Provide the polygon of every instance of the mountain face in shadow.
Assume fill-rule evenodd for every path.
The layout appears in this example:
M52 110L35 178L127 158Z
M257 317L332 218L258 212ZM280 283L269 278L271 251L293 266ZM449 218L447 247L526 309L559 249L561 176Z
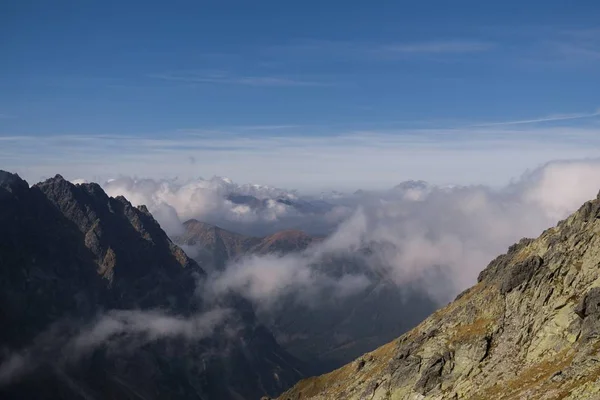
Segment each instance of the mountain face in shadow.
M316 300L316 305L298 304L292 296L282 296L274 307L258 310L258 317L275 335L279 343L290 353L308 364L312 373L320 373L339 367L367 351L372 350L414 327L437 308L437 304L425 294L417 290L399 286L368 265L362 254L370 249L364 249L352 254L326 254L311 266L314 272L334 280L340 279L349 274L362 275L368 278L369 282L365 289L352 295L336 298L331 296ZM322 237L313 237L301 231L293 230L282 231L265 237L246 236L195 220L184 222L185 232L174 240L180 244L193 247L196 254L195 259L213 267L219 273L226 269L229 263L235 262L246 256L299 254L322 241Z
M280 348L272 334L257 321L251 305L241 298L230 296L215 304L205 304L197 291L206 276L205 271L170 240L144 206L134 207L123 197L111 198L96 184L73 185L58 175L31 187L16 175L0 171L0 324L0 397L9 399L38 398L119 398L134 399L173 398L225 399L258 398L263 395L275 395L302 377L302 364Z
M551 399L594 400L600 398L600 365L598 358L600 341L600 193L597 199L587 202L576 212L555 227L546 230L536 239L523 239L509 248L507 253L497 257L480 273L477 284L459 295L452 303L436 312L408 333L336 370L324 375L305 379L279 397L283 400L367 399L388 400L424 400Z

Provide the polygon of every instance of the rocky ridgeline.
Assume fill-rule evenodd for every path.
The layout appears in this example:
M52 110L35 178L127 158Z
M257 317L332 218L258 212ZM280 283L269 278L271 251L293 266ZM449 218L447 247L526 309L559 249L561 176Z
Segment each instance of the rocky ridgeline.
M459 295L455 301L432 315L417 327L393 341L343 367L328 374L303 380L279 397L283 400L315 399L430 400L543 399L600 399L600 198L586 203L575 213L555 227L547 230L537 239L524 239L509 248L508 252L492 261L480 275L476 285Z

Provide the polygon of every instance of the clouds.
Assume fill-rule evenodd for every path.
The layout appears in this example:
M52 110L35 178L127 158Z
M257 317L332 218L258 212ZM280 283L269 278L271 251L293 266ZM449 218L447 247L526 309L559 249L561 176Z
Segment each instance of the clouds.
M222 197L244 187L228 183L228 190L213 198L212 209L190 203L205 198L197 196L162 197L179 214L191 217L194 212L202 212L205 219L216 213L235 230L271 227L275 230L302 218L309 228L331 232L326 239L303 252L281 256L272 255L248 257L229 265L225 273L213 277L210 288L216 293L238 292L260 306L270 306L287 296L307 305L323 293L333 296L353 296L382 277L402 287L407 285L418 287L440 302L445 302L467 287L475 283L478 273L496 256L523 237L534 237L574 211L585 201L594 197L600 188L600 161L595 160L553 162L526 172L506 187L493 189L487 186L436 186L418 182L408 182L387 191L360 192L353 194L324 197L331 207L304 214L293 207L284 204L281 210L253 211L235 212L236 206ZM341 259L359 263L358 269L340 274L335 265ZM256 190L252 194L264 198L285 193L274 189ZM296 201L305 200L300 194L291 197ZM331 263L332 256L339 260Z
M323 245L334 249L355 248L359 246L370 246L375 249L368 265L378 265L387 270L389 277L399 284L417 283L439 300L448 300L462 290L474 283L478 274L492 258L506 250L508 246L524 237L537 237L540 233L577 209L584 202L594 197L600 188L600 161L585 161L557 162L548 164L525 174L518 180L504 188L495 190L484 186L434 188L415 201L409 198L391 199L359 208ZM444 283L429 281L433 278L442 279Z
M186 182L167 180L137 179L123 177L104 183L103 187L110 196L123 195L133 203L147 205L154 216L170 235L181 233L181 223L192 218L216 224L226 228L235 227L237 231L252 235L265 235L281 229L303 227L313 231L326 229L344 217L343 207L337 207L334 212L329 205L316 201L309 202L300 198L293 192L266 186L245 184L240 186L227 178L197 179Z
M13 383L21 377L31 372L44 363L59 364L75 363L82 357L90 354L95 350L101 347L120 352L127 351L157 340L169 338L179 338L190 341L196 341L209 337L218 328L231 321L231 311L227 309L213 309L213 310L186 318L157 311L125 310L113 310L99 316L92 322L83 326L76 326L70 321L58 322L39 335L31 346L23 350L5 355L0 365L0 386Z
M211 335L215 329L225 323L231 314L231 310L221 309L215 309L205 313L191 316L187 318L170 315L157 311L119 310L112 310L101 316L94 323L80 331L67 345L77 354L90 352L99 346L112 342L120 342L133 338L141 344L165 338L172 338L176 337L188 340L199 340Z
M250 256L229 265L224 272L218 273L208 280L205 290L213 296L221 296L231 292L240 294L262 309L269 309L281 307L277 302L284 300L291 300L302 305L310 307L327 307L327 300L343 298L360 293L371 283L365 275L358 273L339 276L333 276L318 270L313 266L321 261L313 248L301 254Z

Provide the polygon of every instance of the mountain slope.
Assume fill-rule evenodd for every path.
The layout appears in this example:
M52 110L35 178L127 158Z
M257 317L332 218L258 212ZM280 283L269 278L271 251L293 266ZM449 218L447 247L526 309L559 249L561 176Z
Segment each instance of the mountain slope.
M257 398L265 394L275 395L301 377L300 363L281 349L269 331L257 322L250 303L233 296L223 299L219 305L204 304L196 293L196 282L204 280L205 272L170 240L144 206L134 207L123 197L111 198L96 184L74 185L58 176L31 187L16 175L0 170L0 327L0 398L117 398L136 399L173 398L226 399Z
M455 301L434 314L408 333L347 365L328 374L303 380L279 397L286 400L311 399L437 399L600 399L600 194L598 199L586 203L575 213L534 240L524 239L497 258L480 274L477 285L459 295Z

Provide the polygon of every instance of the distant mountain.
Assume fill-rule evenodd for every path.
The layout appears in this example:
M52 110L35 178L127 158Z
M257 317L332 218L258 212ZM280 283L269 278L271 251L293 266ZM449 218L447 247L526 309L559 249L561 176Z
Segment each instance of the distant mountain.
M427 400L548 399L595 400L600 398L600 363L598 358L600 340L600 194L597 199L587 202L576 212L556 226L543 232L537 239L523 239L491 262L480 274L476 285L459 295L455 301L432 315L415 328L391 342L328 374L303 380L281 396L282 400L370 399L387 400Z
M360 249L354 254L326 254L312 266L315 272L336 280L348 274L359 274L367 276L370 283L364 291L341 299L329 298L319 301L317 308L297 304L290 298L282 298L277 306L259 313L259 319L273 331L279 342L286 350L311 366L313 373L322 372L338 367L365 352L373 349L410 329L433 311L438 305L426 295L416 290L399 287L367 264L363 255L370 249ZM221 270L230 262L248 255L286 254L299 253L322 241L322 237L313 237L301 231L289 230L278 232L272 235L260 238L245 236L194 220L185 222L185 233L173 240L183 245L193 246L198 253L196 259Z
M197 252L194 259L207 268L211 269L222 270L228 261L238 257L260 243L262 239L243 235L232 232L207 223L201 222L193 219L184 222L184 232L180 235L173 238L178 244L193 247Z
M219 227L192 219L184 222L184 233L173 238L179 244L194 247L198 253L194 258L201 263L221 271L229 261L248 254L282 254L294 251L300 251L306 249L310 244L318 242L321 238L310 236L299 230L286 230L261 238L238 234Z
M235 399L275 395L302 377L302 364L279 347L271 333L258 322L249 303L234 296L222 299L220 305L205 304L197 294L196 282L205 280L206 272L170 240L144 206L134 207L123 197L111 198L95 183L75 185L58 176L31 187L16 175L0 171L0 357L0 397L4 399L105 398L145 399L166 398ZM221 322L202 319L216 308L228 316ZM88 351L78 353L83 343L90 345ZM176 335L168 335L174 324L179 330Z

